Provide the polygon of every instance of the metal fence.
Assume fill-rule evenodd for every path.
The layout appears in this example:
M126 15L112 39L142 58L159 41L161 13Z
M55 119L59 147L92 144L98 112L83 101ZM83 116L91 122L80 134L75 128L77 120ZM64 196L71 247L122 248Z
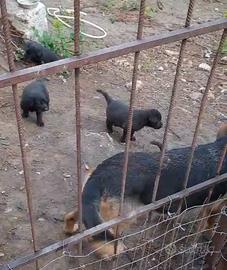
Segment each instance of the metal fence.
M139 17L137 35L137 39L134 41L88 53L84 55L80 55L79 41L80 25L80 0L74 0L74 24L75 46L75 56L54 62L19 70L15 69L14 56L11 42L10 27L7 15L6 0L1 0L0 2L5 43L7 51L8 62L10 71L0 76L0 88L8 86L12 86L13 95L21 152L27 198L27 202L32 234L33 252L29 255L14 260L0 267L1 270L18 268L35 261L38 269L38 259L53 252L66 249L68 245L81 243L83 239L117 225L124 221L147 213L169 203L180 199L179 210L181 209L183 200L186 196L210 187L209 198L212 193L213 186L226 180L227 176L226 174L220 176L218 171L216 177L191 188L187 188L191 167L202 116L207 100L208 94L214 74L227 33L227 19L222 19L191 26L191 22L195 0L190 0L184 28L166 33L143 38L144 15L145 9L145 0L141 0L140 5ZM27 146L23 123L20 112L19 99L17 88L18 83L25 82L35 78L40 78L65 70L74 70L75 78L75 112L76 134L75 138L76 144L76 166L79 219L79 227L80 233L39 250L36 241L36 233L34 221L31 191L30 167L27 156ZM128 122L128 128L125 149L122 179L121 200L119 215L118 217L86 231L82 231L82 207L81 196L82 192L81 167L81 124L80 101L80 68L87 65L96 63L128 54L135 53L133 70ZM163 148L161 152L160 163L152 196L152 203L124 216L122 215L126 180L128 164L128 159L130 144L130 137L132 126L132 115L135 99L140 51L177 41L181 41L180 51L176 69L163 140ZM156 196L157 192L166 149L166 144L178 87L179 78L184 54L188 38L199 36L219 30L223 31L207 82L201 103L191 146L191 153L188 162L187 170L184 181L184 190L166 198L156 201ZM145 251L151 245L148 239L145 244L141 244L132 249L134 253L133 257L127 265L125 263L120 266L115 262L111 269L131 269L135 266L138 269L158 269L161 262L160 257L158 263L152 266L148 260L158 252L160 252L168 246L174 247L180 240L176 240L176 233L174 233L174 237L170 243L166 243L166 234L171 231L167 226L166 231L155 238L160 237L165 238L162 242L162 249L155 251ZM220 237L220 232L214 235L214 245L220 244L219 251L224 247L225 241L225 237ZM144 231L152 230L166 221L160 221L152 227L149 225L138 233L144 239ZM184 214L180 214L173 218L173 228L179 229L179 220ZM170 252L162 264L169 267L170 262L173 258ZM207 261L210 268L214 260L214 255L210 253L207 256ZM185 259L185 263L174 269L186 269L187 265L193 263ZM90 264L86 263L73 269L89 268ZM204 214L190 223L198 222L206 218ZM220 160L219 169L226 153L226 147ZM181 254L183 260L185 257L185 253L180 251L176 254ZM133 234L124 237L129 239L137 236ZM96 261L100 270L102 268L101 261ZM227 217L222 211L220 220ZM193 250L193 256L195 257L196 250ZM71 255L64 252L64 256ZM140 253L136 254L136 252L141 249ZM196 233L200 235L202 231ZM183 223L183 227L187 223ZM203 257L207 254L202 254Z

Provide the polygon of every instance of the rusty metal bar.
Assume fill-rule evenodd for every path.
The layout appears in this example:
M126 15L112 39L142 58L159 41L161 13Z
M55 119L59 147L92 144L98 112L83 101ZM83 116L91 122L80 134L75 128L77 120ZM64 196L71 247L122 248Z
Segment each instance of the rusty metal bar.
M162 146L163 145L160 158L160 163L158 171L156 176L152 197L152 198L153 203L156 199L161 173L164 161L165 153L167 142L168 132L172 115L173 113L173 109L175 104L176 94L180 73L181 68L183 59L183 53L184 55L187 39L183 39L181 44L179 56L177 64L175 76L173 85L171 98L167 117L167 121L164 133ZM191 19L193 11L195 0L190 0L189 6L188 10L185 24L185 28L190 26Z
M12 84L12 87L14 103L16 118L18 133L20 145L21 153L25 184L26 192L27 203L31 228L32 244L34 252L38 251L37 250L36 237L34 225L33 207L32 198L31 187L30 172L30 168L28 164L27 151L28 145L26 142L24 127L23 122L21 118L20 105L17 86L16 84ZM12 48L10 32L10 27L7 15L6 0L1 0L0 3L2 19L5 42L7 53L8 62L10 71L14 72L15 70L14 56ZM36 268L38 268L38 263L36 260Z
M227 269L227 240L223 248L220 252L220 259L217 263L216 266L216 270L222 270Z
M204 182L183 190L170 196L166 197L148 205L141 207L130 213L129 213L122 217L118 217L85 231L48 246L32 254L19 258L8 263L0 267L0 270L4 270L15 269L22 266L27 264L39 258L47 255L54 252L54 251L58 251L71 244L78 244L81 240L91 236L99 233L110 228L135 217L143 215L151 211L158 209L169 202L173 202L180 199L184 198L193 194L209 188L212 186L219 184L227 180L227 173L220 176L215 177L208 180Z
M108 48L101 49L90 53L79 56L74 56L70 58L64 59L50 63L45 64L24 69L16 71L10 73L6 73L0 76L0 88L6 87L16 83L19 83L37 78L45 77L45 76L61 72L67 69L71 70L80 67L87 65L96 63L107 60L113 58L125 55L139 51L170 43L209 33L227 28L227 19L221 19L215 21L201 24L157 35L152 36L138 40L126 43Z
M220 174L223 164L227 151L227 146L226 144L223 150L222 154L218 163L217 170L217 171L216 175L220 175ZM208 219L209 214L208 216L205 208L202 208L201 212L199 214L202 220L199 222L197 231L200 232L202 227L204 223L207 219L203 220L206 216L206 214ZM209 189L208 194L208 195L205 202L203 203L209 203L213 192L214 186L213 186ZM198 234L194 242L196 242L199 236Z
M198 134L199 127L201 122L202 116L206 103L208 94L213 76L214 76L215 69L217 65L219 59L219 55L223 47L224 42L225 38L225 31L227 30L224 30L220 42L217 53L216 53L211 70L207 83L203 97L201 103L199 113L197 120L196 126L191 148L192 148L188 163L187 172L186 170L185 178L183 182L183 188L185 189L187 186L188 181L190 174L193 159L194 153L196 146L196 141ZM178 207L177 212L178 214L181 210L183 202L183 199L180 199ZM211 188L208 193L208 197L211 197L212 193L212 188ZM174 239L175 235L174 231L170 239ZM175 223L179 222L176 218Z
M129 152L131 137L132 126L133 112L135 100L135 96L136 90L138 71L139 57L140 52L138 50L136 53L135 51L134 61L134 65L132 77L132 83L130 99L129 110L128 115L126 143L124 157L123 168L122 179L121 184L122 182L121 191L121 199L120 203L119 214L121 215L123 210L123 206L125 190L126 178L127 177L128 163ZM140 5L139 20L138 25L137 36L137 40L141 40L142 38L144 19L145 4L145 0L141 0Z
M210 247L211 249L206 256L204 261L203 270L211 270L216 269L216 266L219 261L221 255L221 251L224 247L226 243L227 239L227 235L226 237L227 231L227 225L226 227L227 221L227 213L225 213L224 210L221 214L217 228L217 229L212 238Z
M193 137L191 148L191 153L189 158L188 165L185 177L183 184L183 187L186 188L187 186L190 175L191 168L194 154L196 146L196 142L198 135L199 129L201 122L203 114L206 104L209 90L210 90L211 83L214 76L215 70L217 66L224 43L227 33L227 32L226 28L223 32L219 45L217 52L213 61L212 67L208 79L204 93L202 98L196 125L195 131ZM179 209L180 209L182 205L182 201L179 205Z
M217 171L217 175L220 175L224 160L227 153L227 145L225 145L222 155L219 162Z
M153 203L156 199L158 189L161 175L161 173L164 161L168 135L168 131L170 126L171 118L173 113L173 109L175 105L176 100L176 96L178 85L183 58L185 51L187 40L188 39L183 39L181 43L181 45L177 64L176 69L175 76L172 89L172 93L171 95L169 108L167 118L166 125L163 138L163 141L162 145L163 145L160 158L160 162L158 171L156 176L152 197L152 201ZM189 27L191 22L195 0L190 0L188 8L188 10L185 23L185 28ZM166 269L168 264L168 260L164 265L164 269ZM174 238L175 232L174 230L172 234L172 239ZM170 221L167 225L167 230L171 223Z
M140 53L138 50L136 53L135 51L133 70L132 79L132 83L130 99L128 115L127 127L126 144L125 148L123 166L122 170L121 189L121 194L119 212L119 216L122 216L123 212L123 207L125 191L126 179L127 178L128 164L129 153L131 138L132 125L133 115L133 111L134 107L136 90L138 71L139 57ZM145 0L141 0L140 5L139 19L138 23L137 36L137 40L141 40L142 38L143 30L144 18L145 4ZM119 231L119 227L117 225L116 232L116 238L118 238ZM115 254L117 250L118 241L116 241L115 244Z
M78 206L79 222L78 221L79 231L81 232L83 224L82 219L82 189L81 168L81 121L80 100L80 83L79 79L80 75L80 68L76 68L74 73L75 79L75 109L76 131L76 155L77 187ZM80 48L79 44L80 38L80 0L74 0L74 47L75 55L79 56L80 52ZM82 251L82 242L80 246L79 244L79 248L80 254Z

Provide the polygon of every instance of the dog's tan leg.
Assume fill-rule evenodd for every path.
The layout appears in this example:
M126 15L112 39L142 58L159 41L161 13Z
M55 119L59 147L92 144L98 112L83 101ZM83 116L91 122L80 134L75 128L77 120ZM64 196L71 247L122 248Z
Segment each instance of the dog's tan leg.
M66 234L72 234L76 232L77 232L78 228L78 224L76 223L78 219L78 213L77 211L73 211L68 213L67 213L64 218L64 227L63 229Z
M115 244L114 242L109 243L104 241L93 240L90 242L92 248L95 252L97 256L103 259L111 259L112 256L117 255L118 255L123 252L126 248L122 241L118 241L117 249L116 254L114 253L115 247L114 248Z
M78 229L78 224L76 223L78 219L78 213L77 211L73 211L68 213L67 213L64 218L64 227L63 229L66 234L74 234ZM85 172L83 176L82 189L83 191L85 184L86 186L87 181L91 175L93 171L86 163L85 166Z
M101 202L100 208L100 212L102 217L104 221L108 221L117 217L119 213L119 200L117 199L103 199ZM121 234L124 230L128 228L132 222L133 221L130 221L126 222L119 224L118 229L118 233ZM116 227L117 226L113 227L113 233L116 234Z

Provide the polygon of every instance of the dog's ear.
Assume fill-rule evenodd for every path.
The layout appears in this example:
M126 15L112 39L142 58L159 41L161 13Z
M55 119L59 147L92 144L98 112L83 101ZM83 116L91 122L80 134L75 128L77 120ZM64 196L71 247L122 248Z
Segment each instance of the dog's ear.
M78 224L76 223L78 219L78 211L73 211L68 213L67 213L64 218L64 229L63 229L66 234L71 234L75 233L78 229Z
M227 136L227 123L225 123L221 125L217 133L217 135L216 139L223 138L221 137Z

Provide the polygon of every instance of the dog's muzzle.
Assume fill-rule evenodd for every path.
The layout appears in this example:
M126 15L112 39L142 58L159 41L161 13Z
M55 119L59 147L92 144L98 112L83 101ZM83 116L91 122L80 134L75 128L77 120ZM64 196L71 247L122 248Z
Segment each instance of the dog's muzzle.
M156 126L156 127L154 128L159 129L163 126L162 122L159 122Z
M48 111L49 109L49 107L47 105L45 108L44 106L44 111Z

